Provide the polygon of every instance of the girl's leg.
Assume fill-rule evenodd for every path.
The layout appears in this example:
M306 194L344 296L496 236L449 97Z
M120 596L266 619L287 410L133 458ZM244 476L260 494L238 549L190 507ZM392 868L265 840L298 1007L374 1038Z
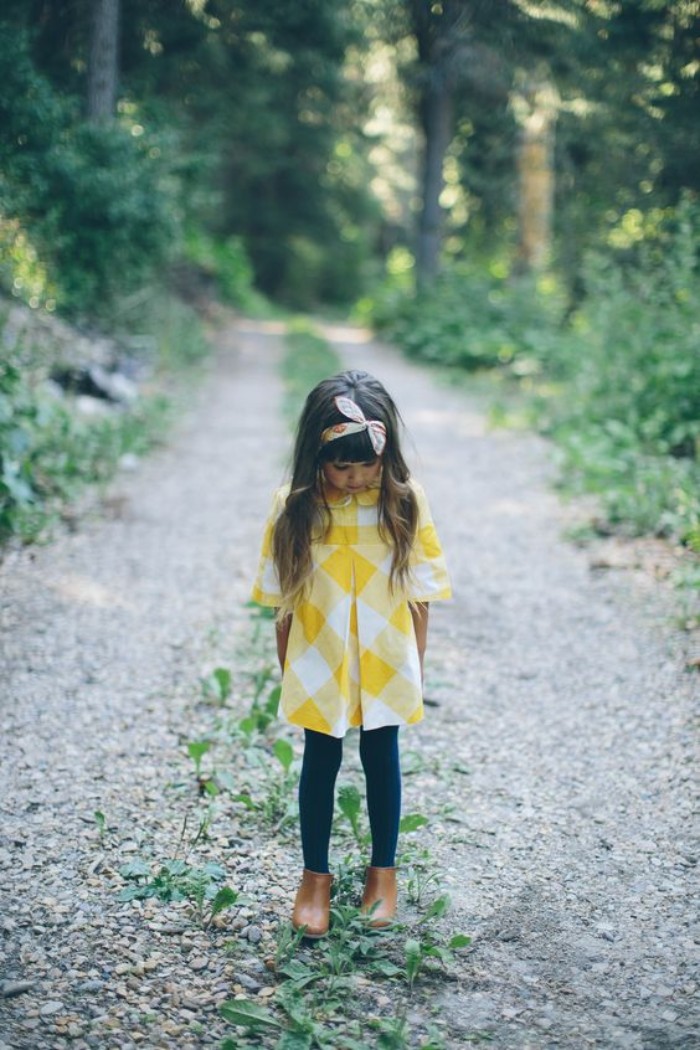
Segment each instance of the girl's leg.
M304 867L313 873L328 873L328 858L332 819L333 815L335 782L342 758L342 739L306 729L305 734L305 746L299 786L299 802L300 822Z
M366 731L362 728L360 739L360 755L366 779L367 804L372 840L372 851L371 866L382 868L394 867L401 810L401 778L398 733L398 726L387 726L378 729Z

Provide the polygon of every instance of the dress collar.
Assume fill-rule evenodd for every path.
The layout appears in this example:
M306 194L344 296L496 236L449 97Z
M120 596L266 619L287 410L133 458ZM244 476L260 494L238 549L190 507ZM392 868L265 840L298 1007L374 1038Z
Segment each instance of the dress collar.
M380 486L379 484L356 494L344 494L336 498L331 498L326 493L326 498L329 506L338 507L345 507L350 505L354 502L362 506L372 506L378 503L380 492Z

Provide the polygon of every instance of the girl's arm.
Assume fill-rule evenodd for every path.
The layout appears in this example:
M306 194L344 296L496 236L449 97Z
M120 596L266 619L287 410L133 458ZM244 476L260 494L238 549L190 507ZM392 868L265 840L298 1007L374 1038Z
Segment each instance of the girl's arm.
M284 620L276 623L276 631L277 653L281 669L284 670L284 665L285 661L292 618L290 614Z
M421 676L423 676L423 666L424 658L427 642L429 611L429 604L424 602L419 603L415 603L410 606L413 622L421 668Z

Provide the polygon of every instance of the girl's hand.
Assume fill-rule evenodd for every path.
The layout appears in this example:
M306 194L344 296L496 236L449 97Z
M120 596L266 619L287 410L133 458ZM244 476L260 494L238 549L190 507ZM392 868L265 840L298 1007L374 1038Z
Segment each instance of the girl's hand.
M281 670L284 671L285 662L292 619L291 614L280 622L276 622L276 632L277 652Z
M421 686L423 683L423 674L424 656L427 644L428 623L429 615L429 603L417 603L410 606L413 622L420 664L421 674Z

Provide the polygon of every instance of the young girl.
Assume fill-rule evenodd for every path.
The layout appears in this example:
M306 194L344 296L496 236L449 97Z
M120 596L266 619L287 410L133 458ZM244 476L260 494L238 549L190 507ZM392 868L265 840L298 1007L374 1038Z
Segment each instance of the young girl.
M349 728L360 727L360 754L365 776L372 849L361 906L375 926L388 925L395 916L397 891L395 861L401 805L398 729L423 718L422 677L430 601L451 597L443 556L423 490L411 477L400 448L398 410L383 385L366 371L347 371L319 383L308 396L297 428L291 483L276 492L265 534L253 599L277 609L277 649L283 672L281 710L285 720L305 730L305 746L298 794L304 869L291 920L308 937L322 937L328 932L331 882L328 859L336 777L341 763L343 738Z

